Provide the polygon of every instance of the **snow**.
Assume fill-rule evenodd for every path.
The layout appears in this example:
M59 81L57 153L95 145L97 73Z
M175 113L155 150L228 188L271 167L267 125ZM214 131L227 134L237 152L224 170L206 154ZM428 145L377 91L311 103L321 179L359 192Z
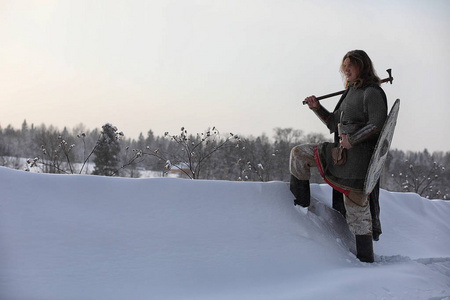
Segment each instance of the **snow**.
M309 209L294 207L288 184L281 182L239 182L194 180L171 178L149 178L141 179L115 178L86 175L56 175L31 173L0 167L0 300L113 299L329 299L450 299L450 202L424 199L415 194L381 191L380 200L383 231L379 241L374 243L376 262L372 264L362 263L354 257L354 241L342 217L331 209L331 189L326 185L312 185L312 195L316 200Z

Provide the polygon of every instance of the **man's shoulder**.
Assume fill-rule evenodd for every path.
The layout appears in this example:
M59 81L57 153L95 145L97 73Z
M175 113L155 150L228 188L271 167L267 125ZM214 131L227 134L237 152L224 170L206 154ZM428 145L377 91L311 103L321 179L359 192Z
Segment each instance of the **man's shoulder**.
M381 98L387 106L387 98L385 93L383 89L379 86L375 84L371 84L364 87L364 97L367 99L373 99L377 100Z
M361 88L365 91L377 91L382 92L384 93L383 89L378 85L374 83L370 83L365 85Z

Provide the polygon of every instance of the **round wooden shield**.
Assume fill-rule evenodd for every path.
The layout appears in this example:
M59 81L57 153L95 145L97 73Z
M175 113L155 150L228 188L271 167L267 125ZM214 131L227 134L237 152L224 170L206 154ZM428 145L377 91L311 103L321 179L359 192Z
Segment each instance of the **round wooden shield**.
M393 105L384 125L376 145L375 150L372 156L366 176L364 188L364 194L369 195L377 183L386 160L393 136L397 120L398 113L399 111L400 99L397 99Z

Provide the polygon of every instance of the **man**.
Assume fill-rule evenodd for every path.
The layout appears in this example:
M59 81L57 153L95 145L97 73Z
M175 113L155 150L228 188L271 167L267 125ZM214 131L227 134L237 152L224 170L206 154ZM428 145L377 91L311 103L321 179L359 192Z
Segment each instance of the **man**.
M340 140L339 144L335 143L328 143L301 145L295 147L291 150L290 163L291 181L290 186L295 198L294 203L305 207L309 206L310 200L309 180L311 167L317 167L324 180L336 190L343 194L347 222L351 231L355 234L357 250L357 257L363 262L374 262L372 238L372 220L368 198L363 192L365 179L371 157L379 135L387 116L387 100L384 92L380 87L380 79L376 74L369 56L363 50L354 50L347 53L344 57L341 64L341 71L346 79L346 90L332 113L328 112L324 107L320 105L315 96L306 97L305 101L308 105L329 129L331 133L336 133Z

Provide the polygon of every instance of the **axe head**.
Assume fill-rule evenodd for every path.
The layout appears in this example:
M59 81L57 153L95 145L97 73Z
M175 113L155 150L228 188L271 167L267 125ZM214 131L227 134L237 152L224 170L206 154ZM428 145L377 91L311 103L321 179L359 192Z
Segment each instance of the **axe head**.
M392 84L393 78L391 74L392 73L392 69L387 69L386 71L388 72L389 78L388 76L387 81L391 82L389 83Z

